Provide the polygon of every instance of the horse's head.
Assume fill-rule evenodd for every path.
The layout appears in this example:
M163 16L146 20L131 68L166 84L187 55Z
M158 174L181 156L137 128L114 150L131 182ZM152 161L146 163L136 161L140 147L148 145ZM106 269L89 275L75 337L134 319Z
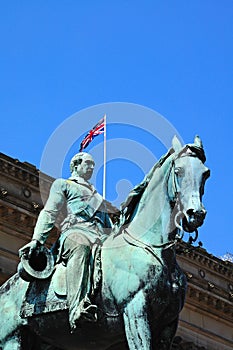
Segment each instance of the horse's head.
M171 198L176 214L174 218L176 227L180 226L180 220L182 220L181 226L185 231L190 232L194 231L203 224L206 215L206 211L202 203L202 197L204 193L204 187L206 179L209 177L210 173L209 169L204 164L205 160L205 156L201 140L198 136L194 139L194 144L189 144L183 147L175 136L173 140L174 157L173 160L169 179L171 192Z

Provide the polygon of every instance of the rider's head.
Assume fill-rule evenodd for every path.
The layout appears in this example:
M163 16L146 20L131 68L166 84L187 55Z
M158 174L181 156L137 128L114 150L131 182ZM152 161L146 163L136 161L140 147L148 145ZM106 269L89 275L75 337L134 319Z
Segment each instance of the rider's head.
M87 153L83 152L79 152L81 153L77 153L71 160L70 165L70 170L72 175L77 175L84 178L85 180L89 180L91 177L94 169L95 163L91 155Z

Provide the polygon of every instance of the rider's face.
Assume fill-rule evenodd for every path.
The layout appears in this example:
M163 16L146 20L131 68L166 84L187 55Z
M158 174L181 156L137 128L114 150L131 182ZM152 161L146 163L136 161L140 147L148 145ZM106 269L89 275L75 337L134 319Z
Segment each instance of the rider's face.
M89 180L91 177L92 176L95 164L92 158L93 157L87 156L82 159L82 163L80 164L76 167L76 171L79 176L84 178L85 180Z

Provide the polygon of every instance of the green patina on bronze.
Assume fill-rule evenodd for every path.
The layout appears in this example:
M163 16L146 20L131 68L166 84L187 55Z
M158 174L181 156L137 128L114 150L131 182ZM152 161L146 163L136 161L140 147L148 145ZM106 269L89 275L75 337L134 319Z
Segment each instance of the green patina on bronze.
M179 313L183 307L186 288L186 280L176 261L175 246L180 237L182 230L193 232L203 223L206 213L202 203L205 179L209 176L209 170L204 166L205 156L201 141L197 136L194 143L183 147L175 137L172 148L152 169L139 186L132 190L122 207L121 217L113 229L106 204L88 181L93 172L78 163L73 164L71 180L60 179L55 181L48 201L38 220L32 242L21 250L21 254L31 254L45 241L63 204L67 206L67 217L63 223L56 258L55 272L47 279L28 283L17 274L4 284L0 291L1 319L5 321L0 331L0 343L3 350L44 349L113 349L114 344L121 344L120 349L141 350L170 350L177 326ZM96 267L94 271L94 259L96 259ZM101 260L99 253L101 244Z

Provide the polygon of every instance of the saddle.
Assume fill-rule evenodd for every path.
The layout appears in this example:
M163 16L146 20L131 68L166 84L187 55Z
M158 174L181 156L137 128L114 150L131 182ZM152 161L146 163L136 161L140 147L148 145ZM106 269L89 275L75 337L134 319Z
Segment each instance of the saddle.
M61 262L55 265L52 275L46 279L36 279L30 282L22 305L20 316L26 318L34 316L51 312L66 310L68 309L67 296L67 288L66 277L67 269L63 262ZM101 261L101 247L97 246L92 252L92 256L94 263L94 271L91 277L92 281L92 287L91 294L93 297L96 295L100 288L102 278Z

